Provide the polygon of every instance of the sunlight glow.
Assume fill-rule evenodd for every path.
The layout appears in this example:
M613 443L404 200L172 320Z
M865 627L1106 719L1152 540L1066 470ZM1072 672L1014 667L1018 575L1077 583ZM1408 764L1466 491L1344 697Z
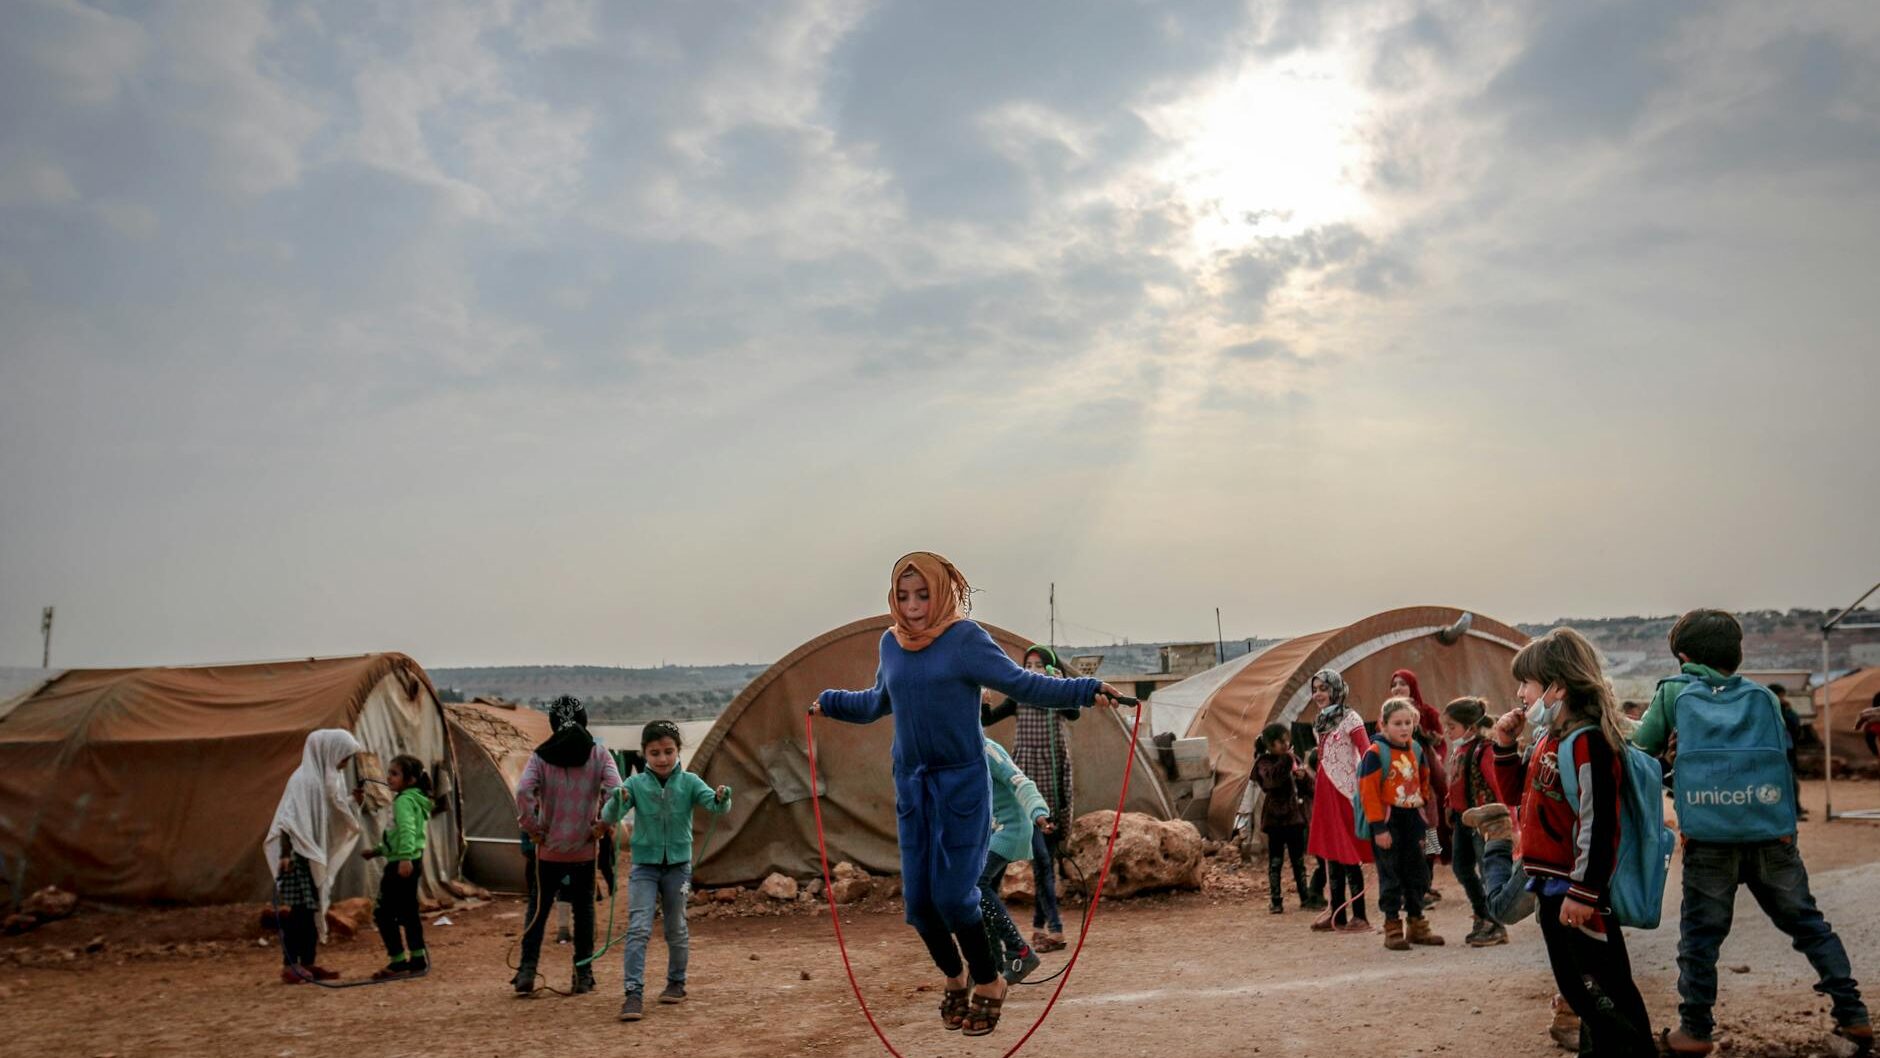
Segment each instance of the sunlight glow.
M1370 212L1361 186L1368 153L1358 131L1366 99L1340 62L1329 56L1305 56L1243 71L1238 78L1208 93L1144 116L1166 137L1181 144L1157 173L1193 211L1195 249L1202 254L1238 249L1259 238L1294 235L1311 228L1339 222L1361 223Z

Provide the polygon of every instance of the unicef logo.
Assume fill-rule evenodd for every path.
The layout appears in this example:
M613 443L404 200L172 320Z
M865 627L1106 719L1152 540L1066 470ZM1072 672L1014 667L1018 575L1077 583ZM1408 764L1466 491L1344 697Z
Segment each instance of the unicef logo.
M1779 787L1773 784L1763 784L1757 788L1756 793L1757 800L1764 805L1776 805L1783 799L1783 792Z

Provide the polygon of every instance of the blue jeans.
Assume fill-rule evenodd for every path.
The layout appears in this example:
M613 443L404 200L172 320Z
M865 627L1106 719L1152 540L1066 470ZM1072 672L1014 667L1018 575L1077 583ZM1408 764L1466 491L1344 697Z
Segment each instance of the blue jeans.
M1488 917L1505 926L1514 924L1534 914L1538 901L1536 896L1527 889L1527 876L1513 858L1513 840L1485 841L1481 859L1483 902ZM1479 836L1471 829L1462 827L1478 840Z
M685 982L689 951L689 935L686 918L686 903L691 875L691 863L666 865L633 864L628 883L629 909L628 928L623 958L625 993L633 995L642 993L646 953L651 934L656 903L661 907L664 919L664 935L668 950L667 983L682 986Z
M1717 989L1716 968L1720 946L1731 929L1738 887L1745 885L1774 925L1792 938L1794 948L1805 956L1820 978L1815 990L1830 997L1836 1024L1848 1024L1868 1019L1843 944L1815 905L1799 850L1791 841L1741 845L1686 842L1683 854L1683 889L1678 963L1681 1025L1697 1038L1708 1038L1715 1027L1712 1015Z
M1032 838L1032 864L1035 882L1034 929L1048 927L1050 932L1059 933L1063 930L1056 887L1056 872L1048 838L1041 829L1034 828Z
M1472 914L1477 918L1490 918L1485 896L1483 869L1485 844L1479 832L1472 828L1464 827L1458 823L1452 829L1452 869L1463 888L1471 906Z

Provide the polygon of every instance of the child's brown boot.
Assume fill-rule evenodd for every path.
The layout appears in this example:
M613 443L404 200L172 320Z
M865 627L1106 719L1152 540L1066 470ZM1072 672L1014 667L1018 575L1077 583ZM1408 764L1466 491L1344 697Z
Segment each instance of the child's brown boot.
M1563 996L1556 994L1551 1002L1553 1020L1549 1030L1550 1037L1560 1048L1571 1051L1578 1051L1580 1045L1581 1027L1581 1019L1571 1008Z
M1408 919L1407 939L1410 944L1426 946L1441 946L1446 943L1443 937L1434 933L1431 929L1426 918L1419 916Z
M1463 825L1476 829L1484 841L1511 840L1513 836L1512 820L1507 806L1499 803L1490 803L1465 811L1461 818Z
M1384 922L1384 946L1387 950L1398 951L1407 951L1410 947L1410 943L1406 938L1404 925L1401 919L1389 918Z

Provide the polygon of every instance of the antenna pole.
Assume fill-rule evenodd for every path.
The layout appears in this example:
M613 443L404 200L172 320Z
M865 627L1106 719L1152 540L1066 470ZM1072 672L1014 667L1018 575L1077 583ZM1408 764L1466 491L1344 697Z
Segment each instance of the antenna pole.
M43 639L42 668L49 668L49 662L50 642L54 620L55 608L51 606L45 606L42 613L42 635Z
M1049 644L1054 652L1056 647L1055 638L1055 582L1050 582L1050 623Z
M1221 617L1221 610L1216 606L1215 611L1217 622L1217 665L1224 662L1224 638L1222 630Z

